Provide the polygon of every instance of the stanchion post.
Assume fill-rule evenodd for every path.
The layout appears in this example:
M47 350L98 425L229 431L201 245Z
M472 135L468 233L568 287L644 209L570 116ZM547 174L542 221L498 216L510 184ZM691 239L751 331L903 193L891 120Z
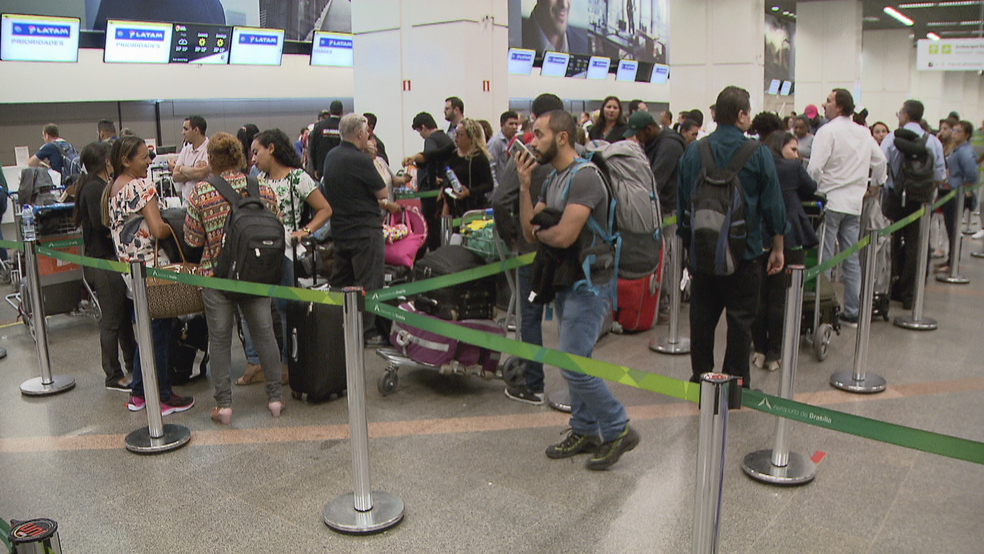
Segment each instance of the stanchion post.
M923 306L925 290L925 282L927 273L929 250L929 240L932 211L932 205L928 203L923 203L923 215L920 219L919 239L917 249L917 268L915 277L913 306L911 316L899 316L894 319L894 325L911 330L935 330L939 327L937 321L923 316Z
M371 491L366 406L363 329L364 293L362 287L349 287L344 289L343 320L345 340L346 370L354 491L334 498L324 508L323 515L326 525L335 530L346 533L363 534L385 530L399 523L404 517L404 502L397 496L387 492Z
M152 454L161 453L177 449L188 443L190 439L190 431L187 427L171 424L164 424L162 419L157 369L156 365L146 282L146 267L142 261L131 261L130 267L136 324L136 336L140 353L140 369L143 377L145 406L148 417L148 427L138 429L128 434L124 441L128 451L143 454Z
M675 233L672 238L671 261L672 274L669 283L670 288L669 295L670 307L668 336L664 338L651 340L649 344L650 350L664 354L677 355L690 353L690 339L679 337L679 320L681 297L680 284L682 280L683 249L682 238Z
M950 244L949 269L948 274L940 274L936 275L936 280L942 282L953 284L969 284L970 280L959 275L959 267L961 258L962 244L961 224L963 216L964 198L964 186L959 186L956 190L954 199L956 214L953 219L953 223L950 232L951 246Z
M733 386L740 394L740 386L736 379L725 374L706 373L701 376L699 429L692 545L691 553L696 554L711 554L717 552L718 546L721 500L723 481L724 456L729 400L735 401L740 407L740 397L736 401Z
M859 393L876 393L884 391L887 385L886 379L878 375L867 373L866 368L871 325L873 310L874 284L877 268L877 263L874 249L878 238L878 230L869 230L869 246L862 251L863 260L862 285L858 327L853 371L844 371L833 374L829 383L836 388L850 392Z
M444 246L450 244L451 239L453 232L453 220L451 215L442 215L440 220L441 230L441 245Z
M50 362L47 333L47 326L44 312L38 262L36 250L36 243L33 237L25 237L24 246L25 261L27 273L27 289L30 300L32 325L35 333L35 341L41 373L40 377L27 380L20 385L21 393L26 396L46 396L63 392L72 389L76 383L74 377L63 375L52 375Z
M774 444L772 450L762 450L749 453L743 460L742 469L749 477L765 483L779 485L800 485L813 481L816 471L816 465L807 457L789 450L788 429L789 422L786 418L777 417ZM805 267L801 265L791 265L786 269L788 278L785 302L781 358L780 397L791 401L794 397L796 368L798 359L804 290L804 275Z

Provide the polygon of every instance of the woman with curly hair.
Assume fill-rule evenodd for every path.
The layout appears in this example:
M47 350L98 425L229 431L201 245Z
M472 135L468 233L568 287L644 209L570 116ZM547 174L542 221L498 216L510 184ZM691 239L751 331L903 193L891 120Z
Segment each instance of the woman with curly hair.
M461 191L450 197L445 193L445 198L448 203L449 211L454 217L459 217L466 211L486 208L490 206L487 197L493 190L493 178L484 133L479 123L475 120L467 118L461 121L456 128L455 141L456 148L448 164L448 169L454 172L462 187ZM443 189L451 188L447 175L443 175Z

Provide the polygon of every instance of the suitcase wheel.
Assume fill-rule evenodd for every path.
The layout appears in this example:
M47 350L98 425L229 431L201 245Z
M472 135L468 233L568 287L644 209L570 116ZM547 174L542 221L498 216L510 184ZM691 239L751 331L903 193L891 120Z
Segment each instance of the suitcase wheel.
M298 391L291 390L290 394L292 399L299 400L302 398L302 393L296 392Z
M525 360L517 357L510 357L501 368L501 375L504 382L511 387L520 386L525 384L524 374L525 366Z
M379 392L384 396L388 396L396 391L399 381L398 375L395 370L387 369L383 375L378 380L377 385Z
M827 357L829 344L833 333L833 328L829 323L824 323L819 325L816 333L813 338L813 349L815 358L821 362Z

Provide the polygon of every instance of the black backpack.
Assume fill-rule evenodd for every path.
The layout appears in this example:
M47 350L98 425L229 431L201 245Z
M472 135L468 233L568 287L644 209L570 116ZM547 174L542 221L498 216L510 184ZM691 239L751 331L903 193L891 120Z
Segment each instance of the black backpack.
M69 142L62 140L57 140L52 143L58 150L62 158L61 185L66 187L76 183L82 172L82 166L79 152Z
M697 146L701 161L701 170L695 180L689 210L685 210L681 224L684 228L684 241L688 243L690 270L696 273L724 276L734 273L746 250L747 232L744 191L738 175L744 165L761 144L754 140L747 140L732 157L726 168L718 168L711 152L709 143L706 138L698 141Z
M260 198L259 183L255 177L247 177L246 198L239 193L220 176L210 176L208 181L232 206L226 221L220 252L215 262L214 277L246 281L271 285L280 283L283 269L283 261L286 245L284 226L277 216L269 210Z
M934 166L935 160L933 153L927 146L928 134L918 135L913 131L905 129L897 129L894 134L894 144L902 157L899 175L893 175L896 193L904 195L904 203L914 202L918 204L932 202L937 189Z

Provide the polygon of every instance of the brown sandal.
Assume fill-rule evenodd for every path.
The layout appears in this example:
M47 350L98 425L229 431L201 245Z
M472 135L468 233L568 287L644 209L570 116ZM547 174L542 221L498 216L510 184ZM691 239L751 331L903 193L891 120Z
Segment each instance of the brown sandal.
M247 363L244 375L235 381L235 385L244 386L265 382L262 366L258 364L253 364Z

